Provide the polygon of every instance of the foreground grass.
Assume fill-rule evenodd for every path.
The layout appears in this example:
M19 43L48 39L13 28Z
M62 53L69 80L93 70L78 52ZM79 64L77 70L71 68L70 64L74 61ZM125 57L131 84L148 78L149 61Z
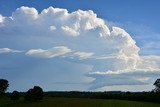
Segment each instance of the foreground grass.
M25 101L12 102L8 100L4 99L2 103L2 98L0 101L0 107L160 107L160 104L151 103L147 102L128 101L120 100L109 100L97 99L93 99L77 98L44 98L44 100L37 102L23 102Z
M5 97L0 97L0 107L4 105L11 104L13 103L9 98Z

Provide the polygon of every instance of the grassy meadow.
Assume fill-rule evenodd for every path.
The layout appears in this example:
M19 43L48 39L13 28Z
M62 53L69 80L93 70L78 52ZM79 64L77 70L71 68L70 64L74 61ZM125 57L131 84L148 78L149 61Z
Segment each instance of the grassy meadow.
M19 101L14 102L7 98L1 98L0 101L0 107L160 107L160 104L145 102L130 101L120 100L111 100L95 99L79 98L56 98L48 97L50 98L45 98L41 101L35 102L26 102L22 99Z

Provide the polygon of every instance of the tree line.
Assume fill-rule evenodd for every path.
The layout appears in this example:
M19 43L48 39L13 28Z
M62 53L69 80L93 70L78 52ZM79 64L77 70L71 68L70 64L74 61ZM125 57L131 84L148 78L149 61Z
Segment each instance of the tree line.
M35 86L27 91L28 92L23 92L19 93L18 91L14 91L11 93L9 93L9 97L13 100L19 100L20 96L23 96L26 101L38 101L43 99L43 96L50 97L59 97L76 98L89 98L106 99L114 99L127 100L138 101L142 101L155 102L160 103L160 79L157 79L153 85L156 86L154 87L156 88L149 92L123 92L119 91L101 92L88 92L70 91L59 92L57 91L47 92L43 92L43 89L39 86ZM0 79L0 96L4 96L6 91L9 86L9 85L8 81L4 79Z
M43 89L39 86L34 86L34 87L30 89L26 92L24 93L26 94L23 94L25 100L28 101L36 101L44 99L43 98ZM9 84L8 80L4 79L0 79L0 97L4 97L6 95L5 91L6 92L9 86ZM9 93L9 98L10 96L11 100L14 100L15 101L20 99L21 98L19 97L23 95L19 93L21 92L19 92L15 90L16 91L14 91L11 93Z

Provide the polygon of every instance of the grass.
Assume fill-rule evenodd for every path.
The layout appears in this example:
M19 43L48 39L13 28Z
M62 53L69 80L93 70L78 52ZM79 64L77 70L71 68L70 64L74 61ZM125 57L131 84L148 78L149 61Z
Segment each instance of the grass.
M0 97L0 107L4 105L11 104L12 102L9 98L5 97Z
M25 102L22 100L17 102L13 102L6 98L2 99L0 99L0 107L160 107L160 104L151 103L147 102L128 101L120 100L111 100L95 99L78 98L44 98L44 100L37 102Z

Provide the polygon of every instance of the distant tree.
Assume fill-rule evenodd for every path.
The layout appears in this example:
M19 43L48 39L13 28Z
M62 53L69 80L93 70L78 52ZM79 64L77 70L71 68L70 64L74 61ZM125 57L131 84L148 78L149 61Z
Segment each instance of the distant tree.
M5 79L0 79L0 95L3 95L7 89L9 85L8 81Z
M43 98L43 92L42 88L38 86L34 86L31 90L30 88L26 93L25 98L25 100L30 101L36 101L44 99Z
M13 91L11 95L11 100L15 100L13 101L18 100L19 100L20 96L18 91Z
M42 88L38 86L34 86L33 91L34 95L33 93L34 96L33 96L35 100L42 100L43 98L43 92Z
M32 90L34 89L30 89L26 92L25 96L25 100L28 101L34 100L33 99Z
M153 85L155 85L154 93L155 92L160 92L160 79L157 79Z

